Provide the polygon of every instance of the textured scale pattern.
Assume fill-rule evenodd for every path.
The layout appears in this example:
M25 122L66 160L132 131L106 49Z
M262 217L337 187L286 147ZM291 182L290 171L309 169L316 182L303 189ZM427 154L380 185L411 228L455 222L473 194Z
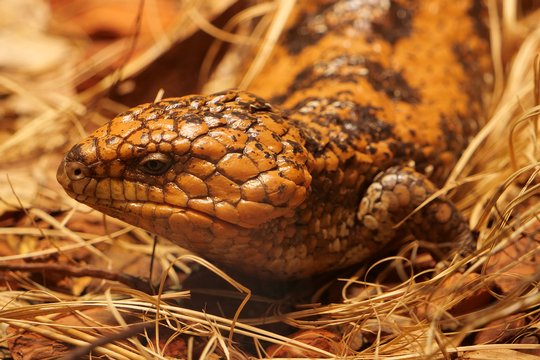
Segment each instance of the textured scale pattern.
M305 277L354 264L376 254L382 247L395 246L410 232L420 239L437 242L453 242L455 250L468 251L474 246L467 224L451 202L444 198L435 199L398 228L394 227L435 192L449 172L470 137L481 124L481 95L486 85L483 80L490 67L486 32L482 25L480 1L347 0L335 1L315 1L299 0L287 28L265 68L247 91L232 90L205 96L193 95L140 105L120 115L72 148L58 169L58 180L72 197L107 214L163 236L215 262L260 277L287 279Z

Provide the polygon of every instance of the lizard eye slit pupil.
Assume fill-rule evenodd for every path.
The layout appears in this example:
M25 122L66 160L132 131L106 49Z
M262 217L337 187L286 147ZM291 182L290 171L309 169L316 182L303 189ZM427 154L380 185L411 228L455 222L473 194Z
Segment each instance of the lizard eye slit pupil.
M168 155L161 153L152 153L142 158L137 167L143 172L150 175L160 175L164 173L171 167L172 163L172 159Z

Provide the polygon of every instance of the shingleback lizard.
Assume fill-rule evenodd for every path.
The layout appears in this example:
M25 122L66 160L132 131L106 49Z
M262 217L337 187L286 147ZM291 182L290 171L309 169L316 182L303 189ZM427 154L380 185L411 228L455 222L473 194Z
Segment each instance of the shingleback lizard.
M450 201L443 197L434 200L399 227L394 226L438 189L481 122L481 98L486 86L484 79L490 68L487 32L481 18L481 1L467 0L362 0L320 1L299 0L267 64L247 91L232 90L210 95L192 95L141 105L122 113L71 149L59 167L57 177L70 196L102 212L165 237L214 262L256 276L279 279L301 278L354 264L395 243L409 233L427 241L455 243L454 248L471 247L472 237L466 222Z

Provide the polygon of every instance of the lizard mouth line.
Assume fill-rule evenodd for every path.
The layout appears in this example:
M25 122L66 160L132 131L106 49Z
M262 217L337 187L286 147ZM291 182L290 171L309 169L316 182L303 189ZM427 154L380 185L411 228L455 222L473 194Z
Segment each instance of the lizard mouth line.
M175 213L181 213L192 214L212 222L227 226L231 226L240 229L247 229L247 227L231 222L219 218L210 214L194 209L187 207L180 207L168 204L162 204L150 201L135 201L127 200L101 199L81 194L69 193L74 199L108 215L122 219L129 217L129 214L137 214L137 210L140 211L144 206L149 207L153 214L153 219L166 219ZM159 208L162 208L160 212Z

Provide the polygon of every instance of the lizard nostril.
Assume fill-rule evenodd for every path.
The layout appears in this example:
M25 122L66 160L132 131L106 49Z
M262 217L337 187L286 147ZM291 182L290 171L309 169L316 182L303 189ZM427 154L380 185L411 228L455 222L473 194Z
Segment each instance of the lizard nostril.
M80 180L85 178L88 174L88 169L84 164L77 162L69 162L65 164L65 170L66 174L70 180Z

